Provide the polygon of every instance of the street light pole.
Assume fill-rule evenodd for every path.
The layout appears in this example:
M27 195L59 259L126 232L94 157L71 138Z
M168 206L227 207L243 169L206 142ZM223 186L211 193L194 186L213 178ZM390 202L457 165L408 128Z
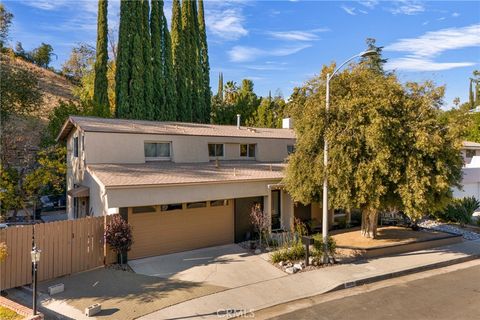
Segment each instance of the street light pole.
M332 74L327 73L326 78L326 101L325 108L326 112L325 117L324 144L324 179L323 184L322 223L322 235L324 247L323 263L328 263L329 258L327 254L328 250L328 206L328 178L327 174L328 162L328 141L326 135L326 131L328 123L328 115L330 104L330 81L339 70L345 65L352 60L359 57L365 57L374 55L378 54L376 50L367 50L353 56L342 63L339 67L334 70Z
M41 250L38 249L35 244L31 252L32 265L33 269L33 316L37 315L37 269L40 258Z

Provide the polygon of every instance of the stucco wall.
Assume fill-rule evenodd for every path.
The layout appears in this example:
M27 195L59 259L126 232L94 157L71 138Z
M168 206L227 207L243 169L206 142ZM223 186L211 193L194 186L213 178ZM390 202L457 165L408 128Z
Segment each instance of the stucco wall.
M123 189L116 189L108 188L106 189L108 200L108 207L125 207L166 204L202 201L248 197L257 196L264 196L268 194L268 184L278 183L279 179L270 181L245 182L225 183L202 184L194 185L181 185L145 187L134 187Z
M103 133L93 132L85 132L86 164L103 163L145 163L144 150L144 142L148 141L153 142L172 142L171 161L181 163L204 162L209 162L208 147L208 143L224 143L225 145L223 160L236 160L247 159L240 156L240 144L246 144L250 143L257 144L255 160L264 162L275 161L283 161L287 156L287 146L295 143L294 139L239 138L235 137L217 137L195 136L167 135L136 134Z

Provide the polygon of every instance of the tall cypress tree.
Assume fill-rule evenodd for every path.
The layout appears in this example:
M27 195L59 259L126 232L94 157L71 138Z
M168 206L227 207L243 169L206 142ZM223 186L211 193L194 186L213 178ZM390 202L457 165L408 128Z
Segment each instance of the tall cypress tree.
M469 99L470 107L473 108L475 104L474 97L473 86L472 88L473 79L470 79L469 92Z
M164 59L163 55L164 51L164 41L162 32L163 24L162 18L163 12L161 14L160 10L163 10L163 1L156 0L152 0L151 9L151 18L150 22L152 54L153 82L153 115L155 120L166 120L165 88L164 67Z
M133 38L133 30L131 27L134 1L125 0L121 0L120 12L119 38L118 43L115 81L116 79L116 85L115 89L116 95L115 116L119 118L128 118L130 114L130 106L129 85L131 73L131 63L130 58L132 54L131 46L131 42Z
M221 71L219 74L218 88L217 92L217 96L222 102L224 98L223 89L223 74Z
M172 42L170 33L168 27L167 20L164 14L163 9L163 1L161 1L161 5L160 7L162 15L162 42L164 69L165 113L165 120L173 121L177 119L177 101L174 69L172 55Z
M152 54L151 39L149 22L150 12L149 0L142 0L142 29L141 29L143 41L142 41L144 68L144 92L145 96L144 100L143 113L144 119L153 120L155 117L153 105L153 81L152 58Z
M108 4L107 0L98 0L98 7L97 30L97 36L95 70L93 101L93 111L94 115L104 117L109 117L110 113L110 109L108 95L108 81L107 77L108 51L108 38L107 12Z
M186 0L182 0L181 15L183 40L185 76L185 100L187 113L183 119L184 121L193 122L196 115L193 105L193 83L192 81L194 77L193 74L195 71L195 57L193 41L194 31L193 33L192 1Z
M203 113L205 117L202 121L207 123L210 122L211 102L210 75L210 70L208 54L208 48L206 32L204 9L204 5L203 0L198 0L198 15L199 37L199 53L201 69L201 76L200 93L201 91L200 97L203 101L204 112ZM223 74L222 76L222 97L223 95Z
M133 30L134 28L131 52L131 78L129 84L130 102L130 108L129 117L133 119L145 119L147 115L145 111L145 81L144 83L145 76L143 32L142 30L143 16L143 4L139 1L130 1L132 6L132 23L130 26Z
M172 57L174 73L176 92L177 120L182 121L189 121L191 118L191 110L187 100L186 83L186 71L187 69L185 65L185 42L182 27L182 12L179 0L173 0L172 7L171 39L172 41Z

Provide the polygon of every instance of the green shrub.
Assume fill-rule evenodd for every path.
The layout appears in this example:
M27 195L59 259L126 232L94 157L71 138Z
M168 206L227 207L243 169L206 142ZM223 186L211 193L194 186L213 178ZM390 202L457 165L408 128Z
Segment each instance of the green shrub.
M297 261L305 258L305 249L303 245L299 242L290 247L286 246L278 250L273 252L271 255L271 259L273 263L277 263L283 261Z
M318 262L322 261L322 258L325 253L324 241L323 240L322 234L317 233L319 234L317 234L313 236L314 240L312 255L317 261ZM326 251L327 256L334 258L334 256L336 253L336 243L334 239L330 236L328 236L327 241L327 253Z
M480 202L476 198L472 197L467 197L460 199L453 199L451 203L442 211L438 212L434 214L435 218L447 222L456 222L462 225L466 224L471 223L472 218L472 214L480 207Z

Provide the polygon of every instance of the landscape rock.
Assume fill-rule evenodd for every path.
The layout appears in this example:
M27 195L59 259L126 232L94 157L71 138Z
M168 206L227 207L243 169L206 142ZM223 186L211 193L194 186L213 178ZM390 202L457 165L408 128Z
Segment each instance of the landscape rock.
M297 272L298 270L294 267L289 267L285 269L285 272L289 274L293 274Z
M308 260L309 260L309 265L312 265L314 261L314 257L312 257L310 256Z
M303 268L301 264L297 263L296 265L295 263L293 267L296 269L301 270L303 269Z
M480 238L480 234L475 232L469 231L456 226L451 225L437 221L433 220L428 220L428 219L419 223L418 226L422 228L435 230L437 231L450 233L455 234L462 235L464 239L469 240L479 240Z
M290 262L289 261L286 265L287 268L293 267L293 264Z
M281 261L277 264L281 267L285 266L284 265L284 262L282 261Z
M253 252L256 254L261 254L261 250L259 249L257 249Z

